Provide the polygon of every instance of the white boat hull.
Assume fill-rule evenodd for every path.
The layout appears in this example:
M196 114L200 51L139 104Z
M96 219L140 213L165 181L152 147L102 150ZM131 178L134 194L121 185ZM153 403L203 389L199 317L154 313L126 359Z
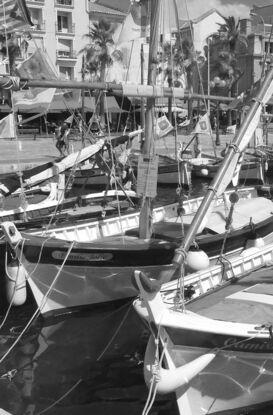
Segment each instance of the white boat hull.
M57 312L61 309L64 311L73 307L78 307L89 306L93 304L119 300L136 296L138 292L131 280L132 267L88 267L66 266L60 271L60 266L49 264L39 264L39 275L33 273L36 264L31 264L24 261L24 266L28 273L28 281L36 302L42 313ZM173 272L173 265L164 265L162 266L150 266L142 267L143 271L150 275L151 278L158 278L162 281L168 281Z
M178 404L185 408L185 404L183 395L186 389L186 397L189 408L187 412L181 411L184 415L202 415L207 413L212 414L224 411L233 411L246 408L255 407L266 403L272 401L273 379L273 358L272 353L269 358L267 354L247 353L242 351L230 352L221 351L208 366L197 375L183 391L178 389L176 393ZM203 348L199 351L188 349L178 349L172 350L173 360L176 366L182 365L210 351Z

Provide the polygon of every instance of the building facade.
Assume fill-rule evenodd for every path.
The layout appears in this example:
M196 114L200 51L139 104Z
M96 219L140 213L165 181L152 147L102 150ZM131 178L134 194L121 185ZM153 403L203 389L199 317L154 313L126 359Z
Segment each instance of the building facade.
M79 52L87 41L83 37L89 32L89 17L88 2L84 0L27 0L27 5L30 12L32 22L35 26L31 31L32 40L23 36L21 40L21 58L25 59L33 53L38 48L43 49L46 53L52 66L56 68L56 72L61 79L73 80L81 78L81 58Z

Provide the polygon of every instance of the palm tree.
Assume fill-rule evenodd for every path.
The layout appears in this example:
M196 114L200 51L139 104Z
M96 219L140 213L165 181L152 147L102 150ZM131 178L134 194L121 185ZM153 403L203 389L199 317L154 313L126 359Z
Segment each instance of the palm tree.
M247 41L245 36L240 33L240 20L238 20L236 24L236 22L234 17L233 16L226 17L224 17L225 23L222 24L218 23L219 27L218 31L219 35L219 36L222 40L223 44L226 44L228 49L230 53L235 55L238 44L240 43L247 47Z
M88 34L84 36L89 39L89 43L79 52L84 53L85 57L85 69L89 72L92 77L98 81L103 82L105 81L106 71L108 67L112 65L113 62L109 48L114 43L112 38L115 30L115 26L111 23L105 20L101 20L98 22L93 23ZM104 96L97 91L96 96L96 109L100 103L99 107L98 112L101 118L103 125L104 123Z
M158 63L159 63L158 70L158 74L161 76L163 73L163 80L166 80L169 87L173 87L173 86L177 87L182 86L180 79L182 75L185 71L184 70L183 64L177 42L174 45L169 42L165 42L162 47L162 53L159 54ZM171 96L168 100L168 117L171 122L172 116L172 99Z
M247 40L245 36L240 33L239 26L239 19L236 24L234 16L230 16L226 18L224 16L225 23L221 24L219 22L219 28L217 33L215 33L212 39L210 51L211 51L211 72L215 77L219 77L222 81L224 80L230 94L235 84L242 75L242 73L237 63L238 63L237 54L240 46L247 47Z
M165 43L162 48L163 51L159 61L163 63L164 70L159 65L159 74L163 71L164 79L166 79L169 87L176 86L181 86L180 80L182 75L185 74L187 86L190 96L193 92L194 80L194 75L197 68L203 64L203 60L201 58L199 53L195 51L192 42L187 38L180 41L178 38L173 46L169 43ZM193 116L192 100L189 96L188 103L188 115L190 122L189 129L192 125L192 114ZM169 117L170 119L171 98L168 105L169 107Z
M182 41L181 56L183 61L183 65L186 75L187 83L187 87L190 94L188 101L188 117L190 121L189 128L190 129L192 128L193 112L192 100L191 96L193 92L194 86L194 75L196 74L196 70L198 70L198 77L199 79L200 70L204 64L204 60L199 52L195 51L193 43L187 38Z

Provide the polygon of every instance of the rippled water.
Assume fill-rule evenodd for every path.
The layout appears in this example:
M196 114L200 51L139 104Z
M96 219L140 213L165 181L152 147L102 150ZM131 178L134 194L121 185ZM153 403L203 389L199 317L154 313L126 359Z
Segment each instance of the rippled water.
M37 318L25 335L19 336L35 311L34 303L30 303L18 308L13 308L9 313L3 306L0 317L0 354L1 358L0 371L0 408L14 415L48 414L65 415L141 415L149 394L143 379L143 356L148 336L148 332L132 308L129 301L121 303L109 304L49 319ZM174 395L156 396L150 415L177 415L177 411ZM175 198L175 188L160 188L158 201L169 202ZM203 193L207 183L200 182L195 185L194 193L198 195ZM269 409L251 414L272 414L273 408Z

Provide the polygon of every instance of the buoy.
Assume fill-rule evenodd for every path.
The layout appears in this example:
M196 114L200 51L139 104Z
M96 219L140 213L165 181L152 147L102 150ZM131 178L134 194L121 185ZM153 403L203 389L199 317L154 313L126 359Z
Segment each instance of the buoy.
M202 250L198 248L193 246L192 248L191 246L188 252L185 264L186 270L186 272L191 273L203 270L208 268L210 264L209 258L208 257L206 253Z
M12 259L6 266L6 294L8 302L15 306L23 305L26 301L27 296L26 277L26 272L23 266L19 264L18 259Z
M264 242L263 238L259 237L255 237L247 240L245 248L247 249L250 248L254 247L256 248L260 248L265 246L265 242Z
M155 360L156 347L155 345L154 338L150 336L146 350L144 360L144 376L146 384L149 387L155 375L156 378L156 391L160 394L166 394L174 392L179 388L187 384L204 369L208 366L211 361L215 358L216 354L212 352L203 355L180 367L171 369L165 369L161 366L157 366Z
M209 172L208 173L208 169L204 168L203 167L200 171L201 175L204 176L208 176Z

